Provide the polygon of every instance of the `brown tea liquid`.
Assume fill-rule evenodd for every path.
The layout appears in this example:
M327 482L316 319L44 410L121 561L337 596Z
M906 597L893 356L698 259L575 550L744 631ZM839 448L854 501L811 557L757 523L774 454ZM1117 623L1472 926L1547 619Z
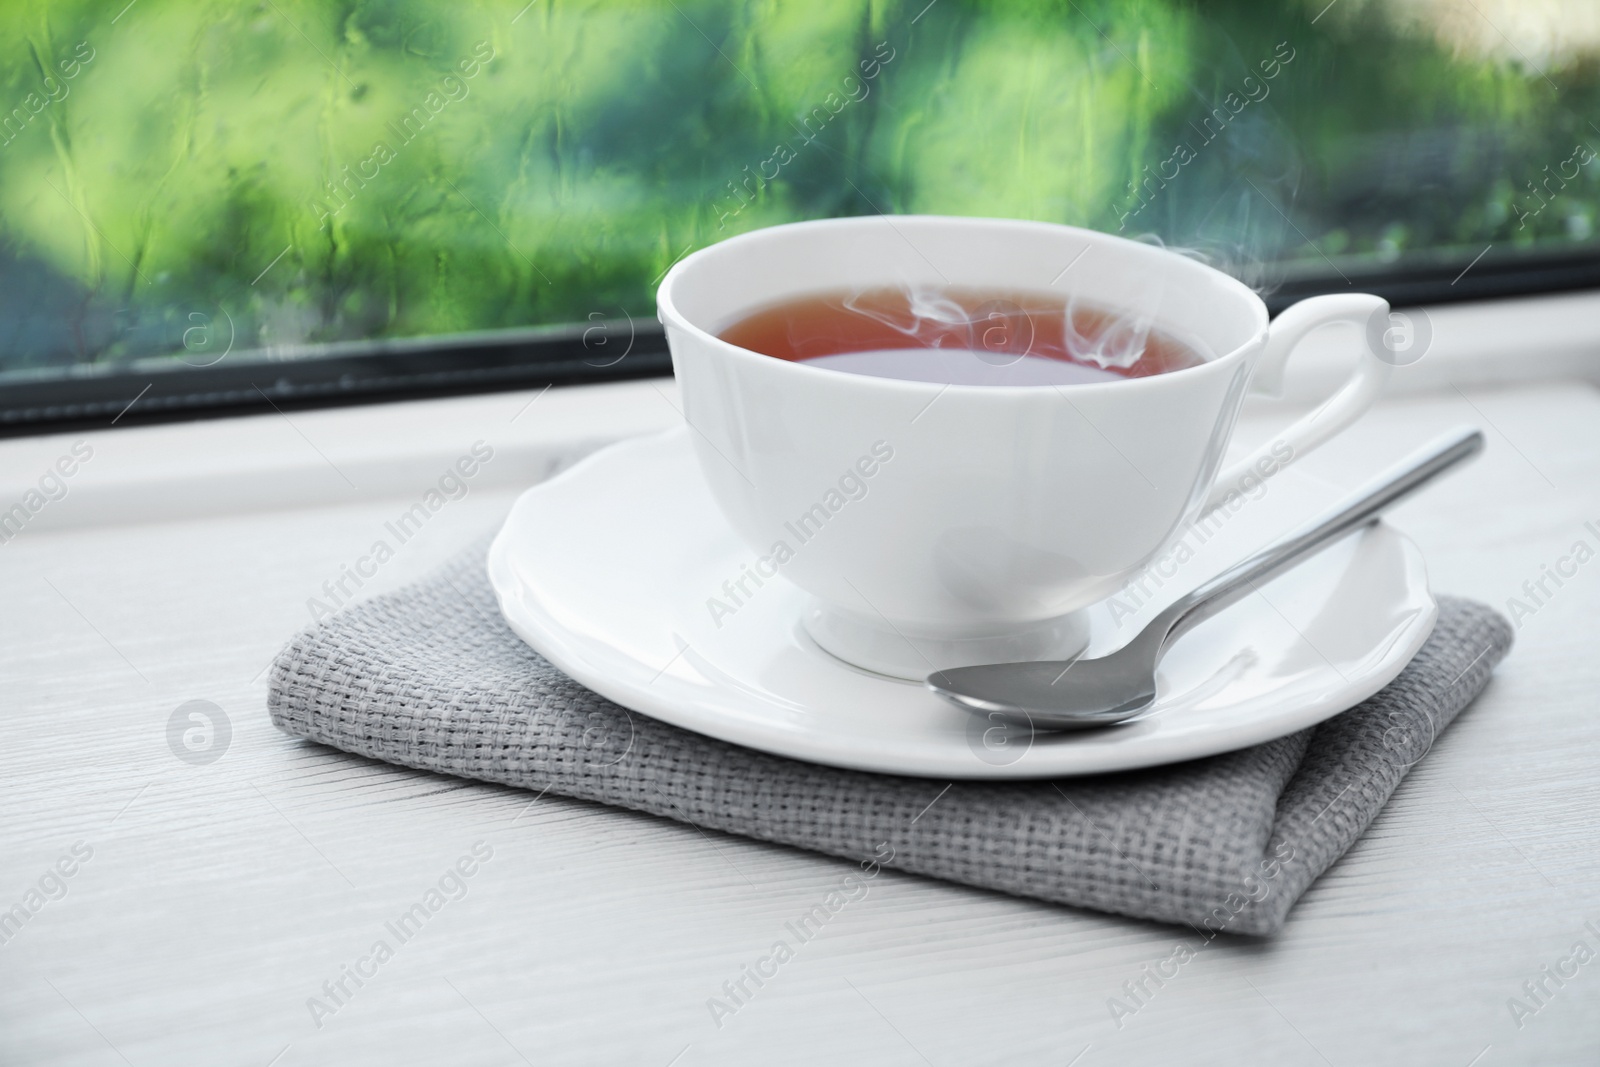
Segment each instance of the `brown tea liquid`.
M719 336L730 343L764 355L852 373L949 384L1006 385L1061 385L1142 377L1197 366L1205 361L1198 351L1134 316L1083 305L1054 292L947 287L913 290L885 287L861 291L838 291L807 295L759 310L726 327Z

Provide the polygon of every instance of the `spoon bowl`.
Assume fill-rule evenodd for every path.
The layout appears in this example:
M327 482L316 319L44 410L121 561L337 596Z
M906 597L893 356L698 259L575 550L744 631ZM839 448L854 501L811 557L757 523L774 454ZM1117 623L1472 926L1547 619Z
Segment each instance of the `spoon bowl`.
M1126 721L1151 708L1156 698L1154 671L1135 659L1114 654L1103 658L1061 662L1042 662L980 665L935 672L926 679L928 687L953 704L979 715L995 714L1009 722L1025 721L1039 728L1059 730L1089 729Z

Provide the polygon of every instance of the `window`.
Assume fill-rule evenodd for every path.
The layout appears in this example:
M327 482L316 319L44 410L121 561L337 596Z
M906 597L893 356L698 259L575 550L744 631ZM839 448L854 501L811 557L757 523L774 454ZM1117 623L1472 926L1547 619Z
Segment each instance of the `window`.
M1600 281L1596 234L1600 9L1587 0L1223 0L1202 4L1177 0L814 0L792 4L697 0L456 5L405 0L342 3L40 0L0 10L0 425L14 432L91 421L612 377L669 370L651 305L654 283L686 252L743 230L804 218L886 211L1011 216L1086 225L1196 251L1283 303L1309 293L1360 287L1406 303L1586 286Z

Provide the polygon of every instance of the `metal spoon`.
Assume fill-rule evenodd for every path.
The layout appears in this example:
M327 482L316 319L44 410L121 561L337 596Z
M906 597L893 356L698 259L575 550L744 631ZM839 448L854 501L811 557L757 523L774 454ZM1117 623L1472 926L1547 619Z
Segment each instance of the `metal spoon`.
M942 670L927 676L926 685L945 699L972 713L1037 728L1063 730L1090 728L1117 723L1145 712L1156 700L1156 665L1176 636L1242 598L1260 583L1282 572L1352 532L1374 522L1381 511L1483 449L1485 439L1479 430L1465 427L1438 439L1363 487L1317 519L1198 587L1161 612L1124 647L1101 658L980 665Z

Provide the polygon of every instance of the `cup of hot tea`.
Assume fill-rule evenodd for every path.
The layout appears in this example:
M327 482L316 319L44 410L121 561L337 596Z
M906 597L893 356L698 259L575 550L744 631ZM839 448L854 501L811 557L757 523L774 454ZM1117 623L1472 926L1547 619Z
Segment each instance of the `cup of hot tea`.
M1207 508L1270 477L1355 421L1379 395L1391 367L1365 347L1340 392L1218 475L1247 387L1278 392L1290 352L1312 329L1342 321L1362 328L1388 306L1376 295L1344 294L1302 300L1270 322L1262 299L1232 277L1174 252L1105 234L1045 222L876 215L783 225L738 236L687 256L663 279L657 298L697 459L717 503L749 550L752 580L790 580L814 598L801 621L821 648L856 666L903 679L976 663L1071 658L1088 642L1084 608L1114 593Z

